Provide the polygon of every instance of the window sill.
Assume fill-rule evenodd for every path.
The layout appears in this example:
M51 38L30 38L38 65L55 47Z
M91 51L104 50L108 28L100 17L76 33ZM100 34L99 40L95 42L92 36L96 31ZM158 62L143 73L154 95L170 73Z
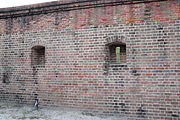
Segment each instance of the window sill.
M113 63L109 64L109 67L127 67L127 64L125 63Z
M31 67L36 68L45 68L45 65L34 65Z

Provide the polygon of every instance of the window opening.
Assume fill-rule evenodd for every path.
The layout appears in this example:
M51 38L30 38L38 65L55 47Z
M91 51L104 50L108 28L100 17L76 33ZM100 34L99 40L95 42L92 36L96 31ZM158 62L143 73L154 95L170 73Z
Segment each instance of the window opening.
M32 61L32 66L44 66L45 64L45 47L43 46L36 46L32 48L32 58L31 63Z
M114 44L109 46L110 54L110 63L113 64L117 64L126 63L126 45L124 44Z

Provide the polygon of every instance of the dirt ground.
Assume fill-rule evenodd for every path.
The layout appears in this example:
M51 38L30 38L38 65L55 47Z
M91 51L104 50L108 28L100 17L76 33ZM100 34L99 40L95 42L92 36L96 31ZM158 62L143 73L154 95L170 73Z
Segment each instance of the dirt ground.
M36 110L33 106L21 105L14 104L10 103L0 103L0 120L128 120L128 119L124 117L106 116L96 116L92 114L83 112L81 111L66 109L59 108L55 107L41 107L40 109Z

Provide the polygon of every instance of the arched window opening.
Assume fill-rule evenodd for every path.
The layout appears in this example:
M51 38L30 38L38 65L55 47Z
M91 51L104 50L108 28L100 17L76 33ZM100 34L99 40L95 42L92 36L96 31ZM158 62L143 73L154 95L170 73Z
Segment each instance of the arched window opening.
M31 59L32 66L44 66L45 64L45 47L43 46L35 46L33 47L32 48L32 61Z

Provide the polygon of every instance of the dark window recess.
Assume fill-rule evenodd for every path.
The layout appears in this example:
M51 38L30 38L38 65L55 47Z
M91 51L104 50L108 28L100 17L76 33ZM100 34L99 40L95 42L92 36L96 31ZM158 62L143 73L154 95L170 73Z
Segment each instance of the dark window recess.
M32 66L44 66L45 64L45 47L43 46L35 46L33 47L32 48L32 59L31 60Z
M117 44L113 44L109 46L110 56L110 63L113 64L117 64L126 63L126 45L124 44L119 44L121 43Z

